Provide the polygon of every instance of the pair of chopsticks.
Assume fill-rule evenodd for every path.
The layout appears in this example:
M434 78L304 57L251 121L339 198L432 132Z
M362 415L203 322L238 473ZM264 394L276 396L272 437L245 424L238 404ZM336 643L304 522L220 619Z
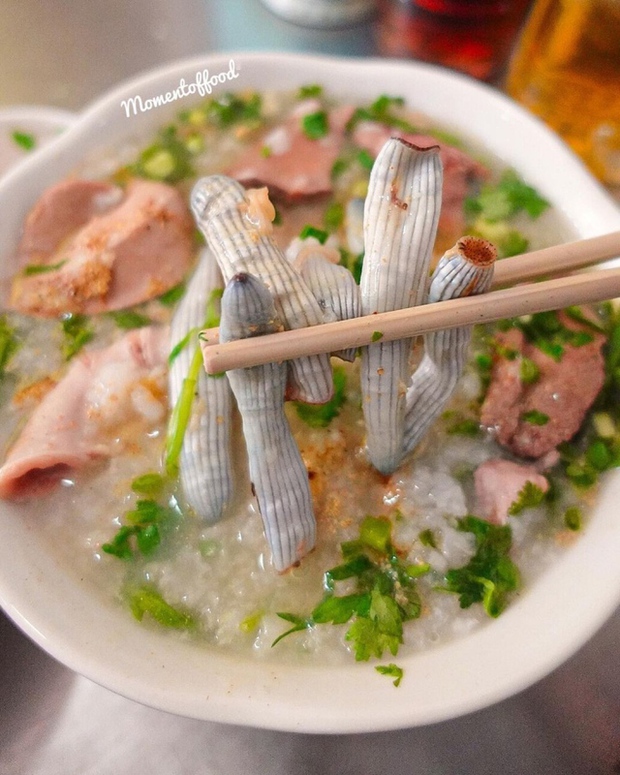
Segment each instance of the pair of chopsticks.
M492 289L501 288L481 295L451 300L272 334L220 344L217 329L210 329L201 333L204 361L207 373L213 373L368 345L377 340L379 333L381 342L409 338L432 331L488 322L581 304L598 302L620 297L620 268L603 269L527 284L529 280L567 272L620 256L620 230L609 234L556 246L501 260L495 266ZM514 287L505 287L514 283L527 283Z

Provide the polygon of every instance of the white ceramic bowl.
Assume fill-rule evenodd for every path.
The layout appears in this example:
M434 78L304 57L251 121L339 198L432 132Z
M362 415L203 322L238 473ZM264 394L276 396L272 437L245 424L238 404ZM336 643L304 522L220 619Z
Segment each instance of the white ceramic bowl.
M392 729L435 722L477 709L512 695L545 675L580 647L609 616L620 600L620 521L615 517L620 493L620 475L609 476L587 528L571 548L497 620L463 638L415 656L397 658L407 677L398 689L364 663L328 668L268 664L211 650L144 628L97 593L88 582L79 583L48 553L35 523L19 517L8 503L0 505L0 602L7 613L34 641L66 665L114 691L160 709L201 719L285 730L311 732L355 732ZM43 188L68 174L85 157L165 122L169 116L192 101L188 98L127 118L121 102L138 94L144 99L176 89L181 78L193 83L197 72L224 73L233 59L239 78L216 88L291 88L304 83L325 83L334 94L366 101L383 93L403 95L411 105L471 136L514 167L560 209L577 236L591 236L620 228L620 211L567 148L538 122L498 92L458 75L418 64L378 60L346 60L267 54L216 55L175 64L126 83L93 104L63 136L22 163L0 183L0 256L7 257L15 245L23 217Z

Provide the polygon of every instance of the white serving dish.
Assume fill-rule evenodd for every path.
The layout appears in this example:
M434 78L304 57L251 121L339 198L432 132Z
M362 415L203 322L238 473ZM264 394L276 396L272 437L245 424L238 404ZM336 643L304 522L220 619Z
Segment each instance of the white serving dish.
M608 477L591 520L581 536L501 617L467 636L419 655L396 658L406 677L398 689L364 663L325 668L268 663L212 650L143 627L98 594L89 582L80 583L49 554L34 522L17 515L10 504L0 504L0 603L8 615L41 647L72 669L122 695L166 711L207 720L292 731L331 733L374 731L426 724L454 717L501 700L537 681L571 655L595 632L620 602L620 527L615 505L620 497L620 474ZM238 77L214 89L291 88L304 83L323 83L336 95L367 101L383 93L402 95L411 105L473 138L512 166L557 207L578 238L620 229L620 210L561 141L535 119L498 92L462 76L424 65L381 60L342 60L281 54L213 55L177 63L142 76L111 91L84 112L62 136L21 163L0 182L0 255L5 258L0 274L10 274L6 260L14 248L25 213L45 187L73 171L84 159L158 126L195 99L190 97L127 117L121 102L138 94L144 100L177 88L182 77L188 84L207 69L211 75L228 71L232 60Z

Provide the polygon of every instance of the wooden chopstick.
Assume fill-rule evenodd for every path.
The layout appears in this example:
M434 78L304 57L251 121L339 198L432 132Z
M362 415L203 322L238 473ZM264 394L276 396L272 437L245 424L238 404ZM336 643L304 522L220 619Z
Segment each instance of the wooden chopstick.
M620 296L620 267L593 271L492 291L484 294L298 329L220 344L217 329L210 329L201 333L204 361L207 373L213 374L231 369L247 367L371 344L374 340L388 341L417 336L431 331L500 320L578 304L598 302ZM493 288L572 270L620 256L620 231L609 234L547 248L500 261L495 268Z

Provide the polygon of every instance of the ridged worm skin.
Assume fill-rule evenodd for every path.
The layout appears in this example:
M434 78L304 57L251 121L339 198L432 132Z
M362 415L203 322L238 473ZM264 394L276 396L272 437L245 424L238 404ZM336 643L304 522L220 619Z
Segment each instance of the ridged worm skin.
M365 252L360 285L362 315L411 307L422 303L426 290L429 267L440 213L443 177L438 146L422 149L394 137L383 146L373 166L364 211ZM411 339L383 343L379 341L362 349L361 378L362 401L367 433L367 448L370 461L383 474L391 474L402 461L406 387L409 381L409 359Z
M424 354L407 391L404 442L405 454L414 449L443 410L450 399L465 368L472 331L471 325L428 333L424 337ZM484 293L489 289L492 280L497 252L494 246L485 240L469 236L460 239L453 248L449 249L440 260L431 279L428 299L430 303Z
M282 571L295 564L315 546L316 526L307 472L284 412L284 397L286 385L286 364L271 363L266 365L228 371L227 375L239 408L248 455L250 479L258 502L267 540L271 550L276 570ZM220 326L220 340L224 342L274 332L281 329L271 293L259 279L244 272L233 276L227 285L222 300L222 310Z
M256 207L257 198L251 198L239 183L225 176L216 175L203 178L196 183L190 198L195 219L216 257L226 283L237 273L250 273L259 278L272 293L276 309L286 328L291 329L319 324L322 320L321 310L314 296L271 237L271 222L265 215L262 202ZM291 360L287 397L313 403L323 403L330 399L333 390L332 373L328 355L324 354Z
M233 480L231 456L231 430L233 401L231 389L226 378L208 376L201 367L198 378L196 395L192 407L192 415L184 435L179 464L182 488L188 503L201 518L210 523L218 522L232 494ZM173 359L169 371L169 398L172 408L176 405L198 344L198 331L205 326L208 304L212 303L217 315L220 306L219 293L223 288L223 281L215 258L208 248L202 251L198 263L172 319L171 326L171 348L188 338L188 342Z
M360 315L360 299L359 288L351 272L344 266L330 260L330 254L335 252L338 257L337 251L327 250L314 239L310 238L302 241L296 247L297 255L294 260L294 265L316 298L323 313L325 322L355 318ZM355 359L357 348L346 349L331 354L351 363Z

